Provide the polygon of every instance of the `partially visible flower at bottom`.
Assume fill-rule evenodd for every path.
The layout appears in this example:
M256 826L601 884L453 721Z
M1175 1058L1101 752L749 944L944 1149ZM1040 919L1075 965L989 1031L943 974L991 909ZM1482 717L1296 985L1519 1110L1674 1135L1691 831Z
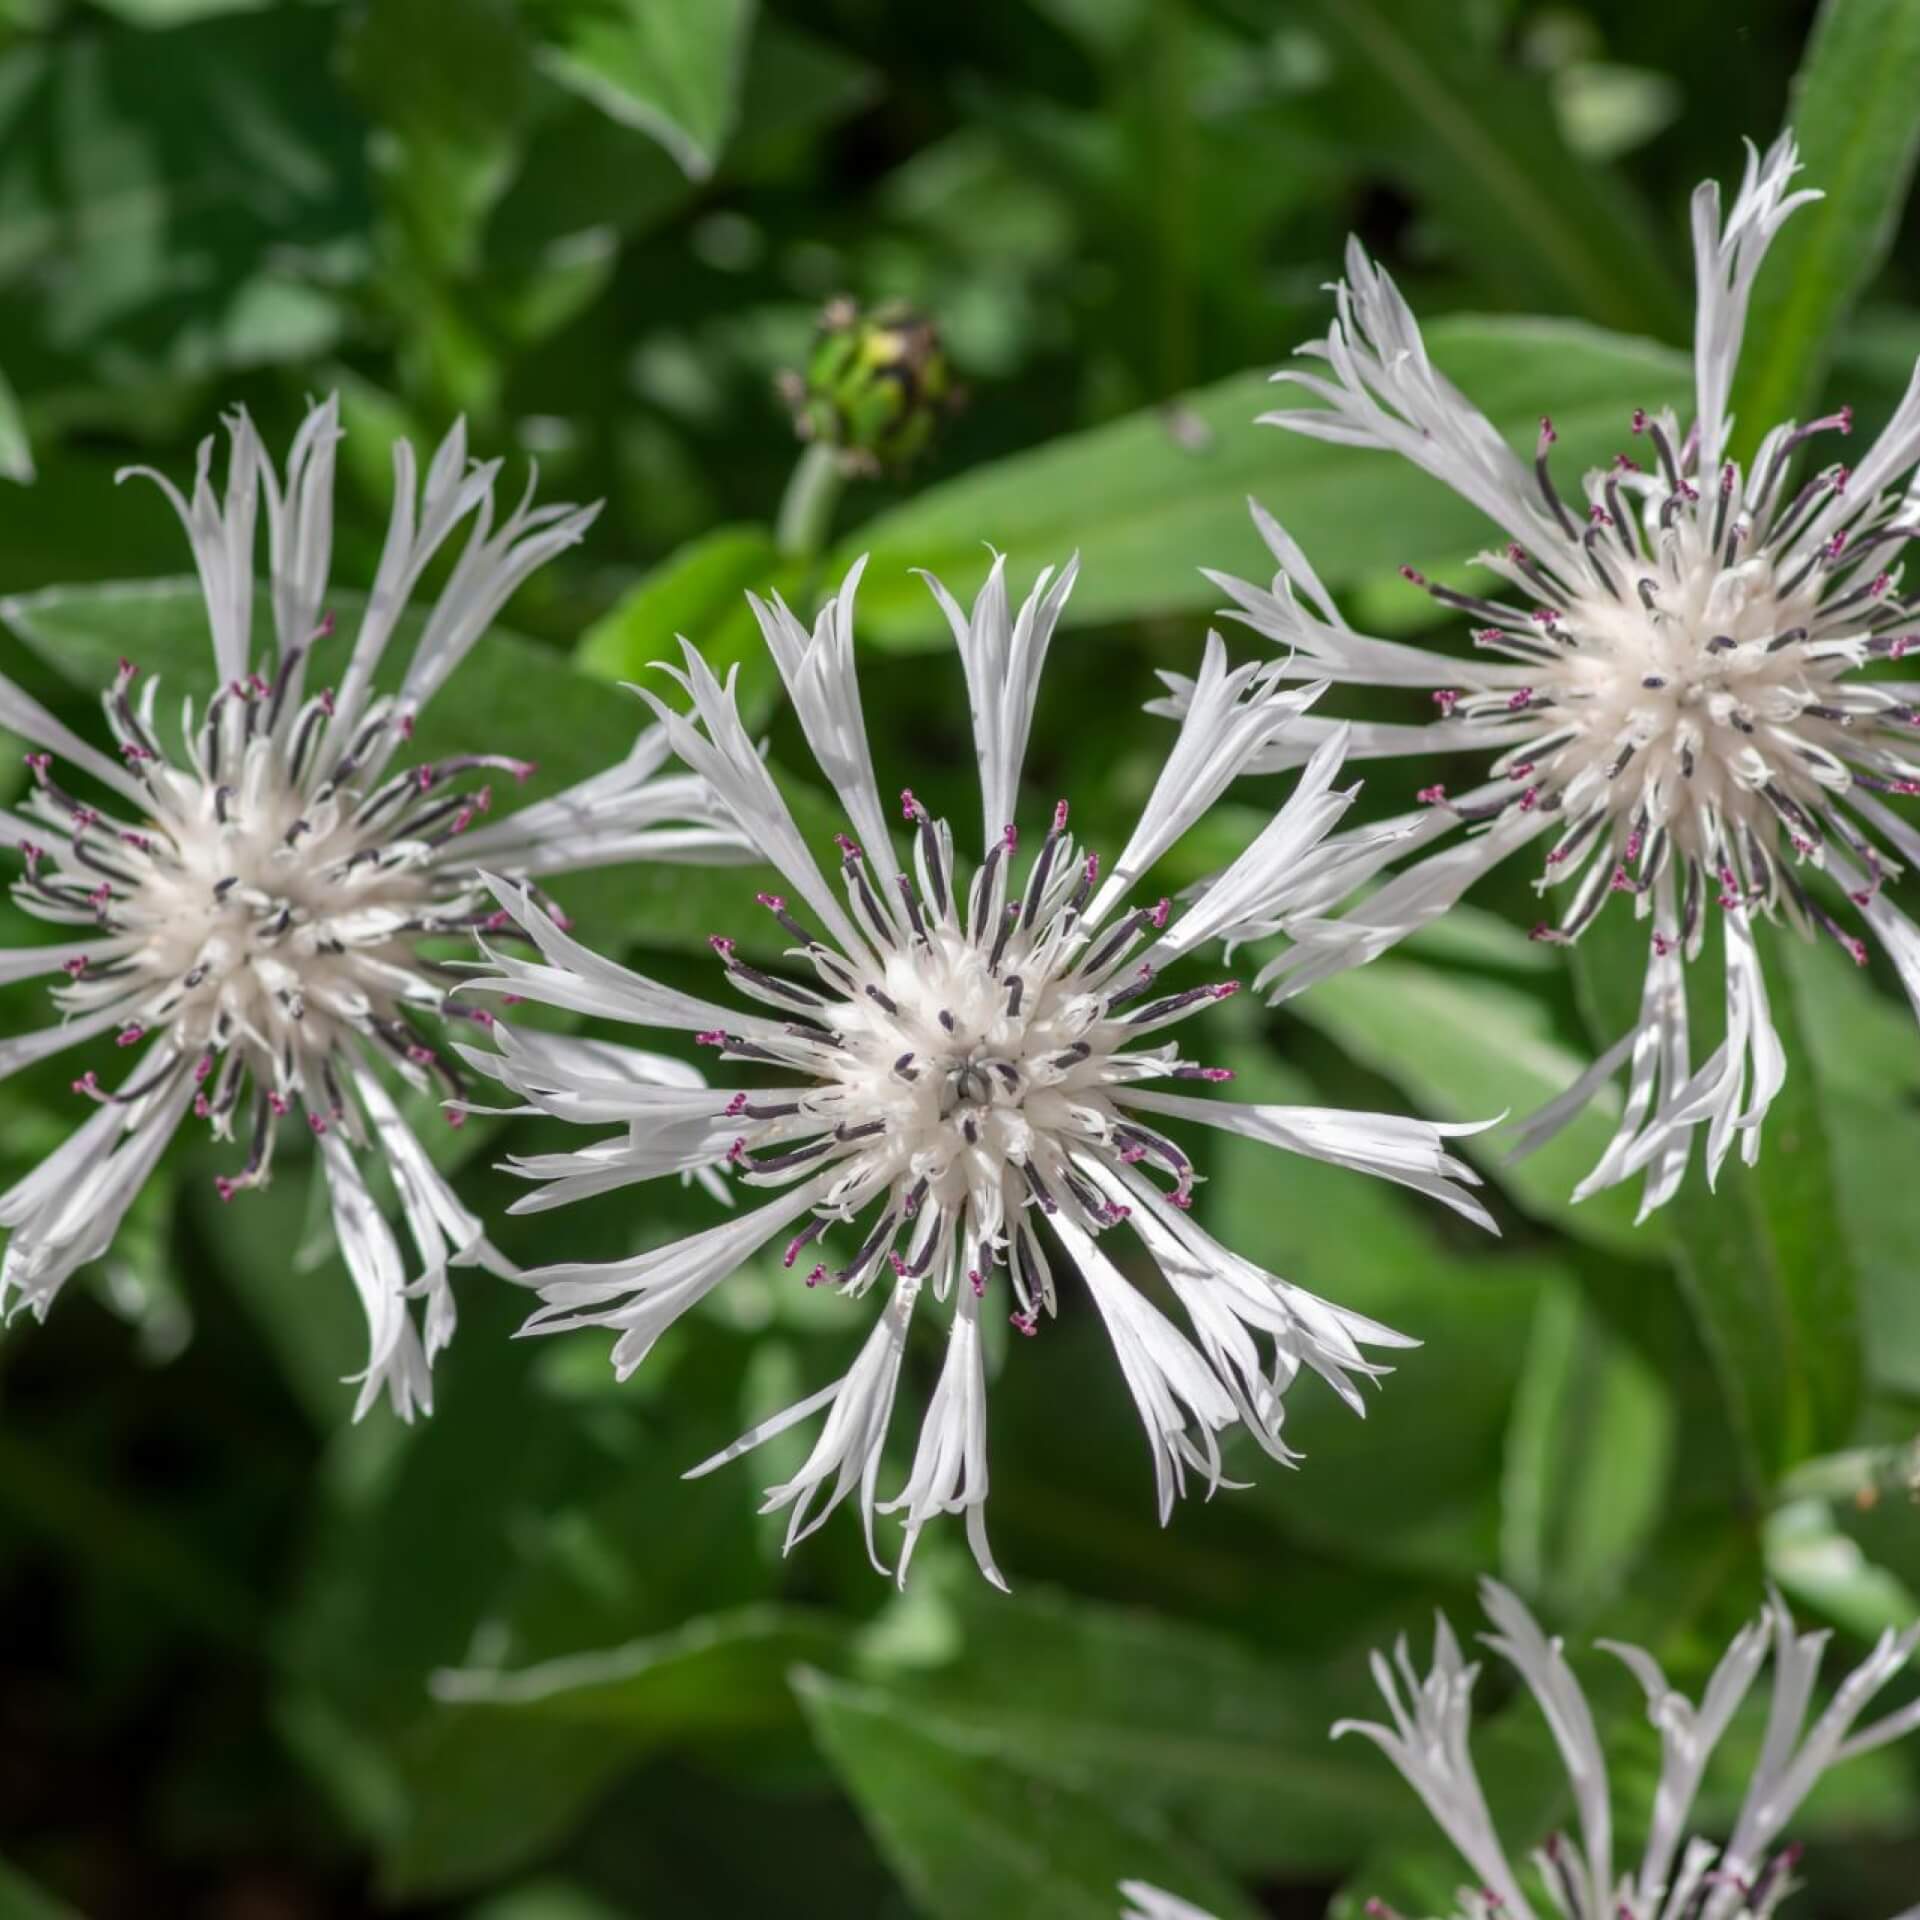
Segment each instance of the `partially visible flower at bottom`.
M378 573L333 687L315 684L335 624L327 606L338 407L331 399L311 409L279 476L246 415L233 414L224 501L211 484L212 437L202 442L191 499L155 473L193 543L217 675L203 709L187 698L176 733L158 722L158 684L127 660L101 694L111 750L87 743L14 683L0 676L0 725L29 739L33 789L17 813L0 810L0 844L23 857L14 897L30 915L70 930L65 941L0 951L0 985L54 977L55 1023L0 1037L0 1078L109 1032L132 1067L114 1086L89 1069L72 1083L93 1114L0 1200L0 1313L44 1314L71 1273L106 1253L137 1195L189 1114L207 1122L215 1141L246 1143L216 1184L224 1200L267 1185L283 1121L310 1131L326 1179L336 1236L370 1328L356 1417L384 1391L403 1418L431 1407L429 1364L455 1327L450 1266L507 1270L394 1101L392 1083L451 1096L464 1087L444 1035L492 1017L448 996L457 957L495 913L475 866L530 879L633 858L739 860L739 840L696 778L661 772L669 751L658 728L642 733L625 761L567 790L491 819L492 777L523 781L535 767L498 750L403 760L416 721L524 579L583 534L598 509L523 502L495 526L495 463L469 462L463 426L449 432L421 479L409 444L394 446L395 503ZM466 541L391 693L373 686L409 598L435 554L462 529ZM363 1159L385 1162L416 1250L409 1264L364 1175ZM255 551L265 518L271 641L255 646Z
M760 896L790 944L782 973L751 966L723 934L711 941L735 991L770 1011L742 1012L672 990L585 950L511 885L497 892L547 964L502 957L487 990L687 1034L748 1070L742 1087L664 1091L623 1073L620 1050L496 1024L497 1054L465 1050L538 1111L619 1130L584 1149L509 1163L542 1186L517 1212L723 1162L772 1200L693 1237L613 1263L558 1265L522 1276L544 1301L526 1331L611 1327L621 1376L638 1366L667 1327L776 1237L791 1233L784 1265L850 1295L883 1293L872 1334L846 1376L752 1430L698 1473L824 1413L813 1452L766 1504L790 1510L789 1546L857 1490L872 1557L875 1512L904 1512L900 1576L927 1521L960 1512L979 1567L1001 1582L987 1542L985 1314L997 1310L1028 1336L1058 1309L1054 1254L1075 1268L1107 1330L1151 1445L1163 1521L1192 1473L1211 1491L1227 1483L1219 1435L1237 1424L1283 1463L1282 1397L1303 1363L1359 1410L1359 1382L1385 1371L1362 1350L1409 1341L1284 1281L1221 1245L1188 1213L1200 1171L1176 1134L1207 1127L1401 1183L1491 1227L1449 1145L1460 1129L1382 1115L1194 1098L1233 1074L1189 1060L1170 1036L1235 991L1233 982L1167 987L1162 971L1210 942L1229 914L1309 911L1347 882L1321 849L1352 796L1333 787L1341 742L1323 745L1284 806L1234 865L1186 911L1127 899L1139 880L1314 696L1285 690L1274 667L1231 669L1211 636L1189 710L1137 825L1109 870L1070 837L1065 800L1023 864L1012 819L1035 693L1073 570L1041 581L1015 617L997 563L969 618L935 582L966 670L983 796L983 845L970 873L957 862L953 829L903 793L911 854L895 853L865 731L852 652L853 573L810 633L782 606L754 605L803 731L859 838L839 835L838 890L825 880L723 686L691 648L679 678L694 715L655 705L681 759L710 782L797 897ZM946 1355L903 1492L881 1504L877 1485L910 1323L926 1297L949 1305ZM1103 1236L1125 1223L1193 1325L1190 1337L1113 1263ZM837 1255L806 1251L832 1232L848 1236Z
M1361 1733L1386 1753L1480 1883L1457 1893L1456 1920L1770 1920L1795 1887L1801 1849L1779 1837L1825 1772L1920 1728L1920 1700L1901 1707L1857 1732L1853 1723L1920 1645L1920 1625L1884 1633L1809 1725L1807 1717L1828 1633L1801 1633L1778 1595L1731 1642L1696 1703L1671 1687L1657 1661L1642 1648L1609 1641L1596 1643L1623 1662L1645 1691L1649 1721L1661 1735L1662 1762L1639 1864L1616 1873L1608 1763L1590 1707L1557 1639L1546 1635L1518 1596L1491 1579L1482 1581L1482 1605L1495 1631L1481 1637L1517 1671L1541 1710L1567 1773L1580 1834L1557 1832L1517 1865L1495 1830L1470 1754L1471 1697L1480 1666L1468 1663L1445 1616L1437 1617L1433 1665L1424 1679L1415 1673L1404 1638L1390 1660L1376 1651L1372 1670L1394 1724L1342 1721L1332 1734ZM1708 1763L1770 1654L1774 1671L1760 1755L1725 1844L1687 1832ZM1120 1888L1132 1903L1122 1920L1210 1920L1198 1908L1131 1881ZM1368 1901L1370 1920L1402 1920L1382 1902Z

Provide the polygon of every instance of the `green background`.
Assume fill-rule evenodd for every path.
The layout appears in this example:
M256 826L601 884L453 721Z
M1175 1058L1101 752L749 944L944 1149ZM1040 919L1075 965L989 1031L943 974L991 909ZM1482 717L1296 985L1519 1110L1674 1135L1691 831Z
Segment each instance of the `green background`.
M1440 1908L1458 1875L1381 1757L1325 1728L1375 1707L1365 1653L1445 1609L1469 1629L1474 1576L1497 1571L1572 1636L1642 1640L1693 1688L1769 1578L1848 1650L1916 1611L1920 1037L1889 973L1781 938L1769 961L1793 1067L1760 1161L1635 1230L1630 1197L1565 1198L1611 1128L1600 1110L1520 1169L1484 1155L1501 1242L1375 1182L1212 1140L1205 1223L1277 1272L1423 1338L1358 1422L1309 1379L1288 1406L1298 1473L1233 1449L1256 1486L1155 1522L1147 1454L1096 1318L1075 1295L1041 1340L991 1354L992 1525L1012 1600L978 1583L956 1538L928 1537L904 1600L871 1573L844 1514L788 1563L755 1502L792 1447L689 1485L678 1472L845 1364L871 1313L752 1266L616 1387L598 1337L515 1344L512 1289L471 1276L429 1424L344 1426L362 1332L293 1155L270 1193L220 1208L205 1140L186 1135L106 1260L0 1347L0 1914L295 1920L376 1913L500 1920L1114 1915L1123 1874L1167 1883L1233 1919ZM1920 256L1907 196L1920 115L1920 10L1911 1L1535 6L1516 0L995 0L944 8L842 0L409 0L236 9L202 0L0 0L0 664L85 725L104 662L130 651L183 690L207 674L194 596L172 587L188 556L159 495L111 481L130 459L188 475L195 441L239 401L283 449L308 395L338 390L345 416L335 580L364 589L384 530L391 437L432 441L463 411L479 452L539 459L548 494L609 501L587 543L533 581L434 709L435 733L581 775L624 747L637 710L611 688L685 635L744 676L777 763L807 777L740 599L776 584L807 605L863 550L863 693L881 775L972 821L966 706L915 565L970 590L999 546L1019 583L1078 548L1086 569L1040 698L1025 803L1067 795L1088 844L1117 850L1169 738L1141 709L1157 668L1191 669L1217 594L1199 565L1265 577L1245 495L1280 515L1363 626L1413 632L1433 611L1396 567L1456 573L1484 536L1470 513L1410 470L1254 427L1267 371L1324 324L1345 233L1360 232L1429 320L1433 353L1521 446L1551 410L1566 474L1624 443L1628 411L1687 391L1687 193L1793 116L1824 204L1794 220L1761 281L1738 395L1743 436L1828 394L1883 420L1920 352ZM1518 866L1429 936L1275 1014L1235 1001L1204 1044L1254 1094L1481 1118L1557 1090L1631 1001L1639 937L1604 924L1573 964L1525 941L1533 898ZM939 319L971 402L915 474L848 487L823 556L781 559L768 533L797 452L772 389L836 292L910 298ZM1920 1890L1920 1751L1857 1762L1805 1810L1810 1920L1877 1920ZM562 890L590 940L708 986L707 932L764 938L752 872L595 877ZM686 1230L707 1204L670 1186L502 1227L518 1258L603 1257ZM1488 1673L1480 1755L1515 1850L1564 1817L1539 1720ZM0 1086L0 1178L17 1178L76 1122L64 1060ZM1582 1654L1635 1826L1655 1749L1630 1680ZM1285 783L1245 782L1165 867L1194 879L1255 832ZM1389 811L1444 767L1376 766L1363 807ZM1741 1720L1706 1811L1724 1819L1758 1729ZM475 1126L462 1189L499 1208ZM940 1355L913 1350L904 1404L918 1409ZM13 987L9 1031L43 1019L39 987Z

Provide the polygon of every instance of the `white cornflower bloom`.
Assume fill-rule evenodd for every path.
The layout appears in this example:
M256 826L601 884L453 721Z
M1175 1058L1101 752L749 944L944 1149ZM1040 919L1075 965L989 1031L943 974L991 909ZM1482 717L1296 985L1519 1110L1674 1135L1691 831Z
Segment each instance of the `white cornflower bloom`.
M1332 1734L1360 1733L1380 1747L1413 1789L1479 1884L1459 1890L1454 1920L1767 1920L1793 1890L1801 1848L1778 1840L1825 1771L1920 1728L1920 1701L1897 1709L1856 1733L1853 1723L1920 1645L1920 1626L1884 1633L1809 1725L1809 1709L1828 1633L1800 1633L1779 1596L1731 1642L1696 1703L1670 1687L1656 1659L1639 1647L1604 1641L1597 1643L1624 1663L1645 1690L1648 1719L1660 1735L1662 1762L1637 1865L1617 1863L1607 1761L1590 1708L1556 1638L1546 1636L1519 1598L1496 1581L1482 1581L1482 1604L1495 1631L1481 1637L1517 1671L1541 1709L1565 1768L1579 1833L1556 1833L1517 1863L1495 1831L1470 1755L1471 1695L1477 1676L1444 1616L1436 1620L1433 1668L1417 1677L1403 1638L1390 1661L1376 1652L1372 1670L1394 1723L1340 1722ZM1689 1834L1687 1825L1710 1758L1771 1652L1772 1687L1760 1755L1725 1843ZM1164 1916L1131 1885L1123 1887L1150 1920ZM1400 1920L1385 1904L1370 1900L1365 1911L1376 1920ZM1188 1920L1194 1911L1175 1901L1163 1910L1173 1920Z
M1550 474L1553 427L1544 419L1530 469L1429 361L1415 319L1389 278L1352 242L1327 341L1309 347L1327 373L1281 372L1325 404L1264 419L1312 438L1394 451L1451 486L1505 533L1508 545L1478 559L1507 589L1486 598L1412 578L1472 622L1473 658L1362 636L1349 627L1293 541L1255 507L1279 570L1271 590L1215 575L1252 627L1290 649L1289 673L1352 685L1429 690L1438 713L1421 724L1365 723L1353 729L1356 757L1457 752L1491 760L1461 793L1429 786L1371 867L1401 869L1375 892L1311 929L1259 977L1278 999L1379 952L1449 909L1479 876L1534 842L1545 846L1540 890L1564 902L1535 938L1571 942L1617 894L1649 928L1650 952L1639 1020L1524 1136L1537 1146L1625 1067L1630 1077L1623 1122L1580 1194L1645 1174L1643 1213L1668 1200L1684 1176L1694 1127L1705 1123L1710 1181L1737 1135L1749 1164L1785 1070L1754 939L1757 915L1828 933L1862 964L1868 949L1846 923L1854 914L1883 944L1920 1009L1920 931L1882 889L1920 850L1920 835L1888 802L1920 790L1920 682L1866 673L1916 645L1914 604L1899 593L1901 549L1920 532L1920 491L1906 480L1920 454L1920 370L1887 429L1858 464L1795 473L1803 446L1851 426L1848 412L1769 431L1749 469L1726 457L1729 397L1751 289L1772 235L1812 193L1788 191L1797 155L1789 137L1754 155L1726 217L1713 182L1692 200L1698 288L1695 421L1635 413L1648 453L1587 474L1571 502ZM1689 1052L1684 963L1698 957L1712 907L1721 908L1727 1012L1725 1041L1697 1068Z
M454 1331L450 1265L506 1269L397 1108L387 1078L453 1095L463 1088L441 1038L449 1023L490 1019L446 995L459 974L446 963L494 913L475 864L529 878L630 858L740 857L739 843L695 778L654 776L669 754L664 735L650 729L620 767L485 826L492 772L524 780L532 766L492 751L394 767L420 712L532 570L580 538L597 509L523 504L495 527L495 463L470 464L461 425L440 446L421 485L411 447L395 446L396 504L372 591L336 688L309 690L333 620L326 612L338 404L311 409L279 477L246 416L233 415L224 501L210 479L214 439L202 442L191 500L148 468L186 524L204 591L219 686L200 711L186 698L175 734L160 723L156 684L126 660L102 697L113 753L86 743L13 683L0 678L0 725L31 740L33 788L18 813L0 812L0 842L24 856L14 896L30 914L74 931L69 941L0 952L0 983L59 974L57 1024L0 1039L0 1076L108 1033L133 1064L112 1088L89 1068L73 1084L97 1109L55 1152L0 1199L0 1309L44 1314L66 1278L106 1252L141 1185L188 1114L207 1120L216 1140L245 1136L244 1158L217 1182L223 1199L266 1183L283 1116L311 1130L329 1187L334 1227L369 1323L371 1348L355 1415L385 1390L402 1416L430 1407L429 1362ZM427 563L464 524L467 541L392 693L373 686L399 618ZM414 1244L412 1271L362 1175L363 1155L385 1161ZM273 640L257 653L254 638L256 525L264 498ZM65 767L98 792L92 799L68 789Z
M739 1218L631 1259L529 1272L544 1302L527 1331L608 1325L622 1377L641 1362L665 1328L778 1234L808 1283L883 1295L872 1335L846 1375L693 1471L703 1473L818 1413L826 1420L805 1465L767 1499L791 1511L790 1546L857 1488L872 1557L875 1511L903 1513L902 1578L920 1530L938 1512L964 1512L975 1558L999 1582L987 1544L983 1315L1002 1311L1028 1336L1059 1306L1048 1241L1077 1270L1103 1319L1151 1443L1163 1521L1191 1469L1210 1490L1225 1483L1218 1434L1240 1420L1281 1461L1281 1395L1303 1361L1358 1409L1368 1346L1412 1344L1270 1275L1213 1240L1187 1213L1198 1170L1174 1134L1213 1126L1413 1187L1490 1226L1440 1128L1404 1118L1200 1099L1150 1083L1204 1086L1233 1076L1186 1058L1168 1034L1234 991L1234 982L1163 986L1162 969L1216 936L1228 906L1278 916L1345 884L1324 839L1352 797L1333 788L1339 739L1317 752L1287 805L1212 892L1175 918L1169 901L1128 905L1134 883L1315 696L1282 688L1274 668L1233 670L1211 636L1189 711L1139 823L1108 874L1070 838L1064 800L1020 873L1015 797L1043 659L1075 572L1044 576L1014 616L999 562L969 616L933 581L968 681L983 801L981 854L969 873L956 864L953 830L904 792L911 856L896 855L866 734L853 658L854 571L809 634L782 605L753 604L802 729L859 839L839 836L839 890L822 875L723 686L691 648L677 679L694 706L684 718L648 695L678 754L728 802L745 834L781 872L795 899L763 894L804 980L750 966L723 936L712 941L735 988L768 1012L739 1012L666 988L584 950L511 885L497 891L549 964L502 958L491 988L520 998L693 1034L751 1075L738 1090L638 1085L613 1049L496 1025L497 1057L468 1053L540 1111L621 1130L583 1150L520 1160L513 1170L547 1184L521 1210L720 1162L777 1197ZM875 1500L909 1324L927 1298L948 1305L946 1354L904 1490ZM1114 1265L1101 1236L1126 1222L1193 1323L1185 1334ZM806 1251L836 1229L846 1240L834 1255Z

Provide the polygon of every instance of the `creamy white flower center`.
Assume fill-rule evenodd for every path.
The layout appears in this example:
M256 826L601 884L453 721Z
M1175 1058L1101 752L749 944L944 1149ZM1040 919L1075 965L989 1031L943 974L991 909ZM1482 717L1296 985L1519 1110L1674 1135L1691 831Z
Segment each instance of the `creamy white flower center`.
M379 830L359 823L337 797L308 809L264 743L250 751L246 791L213 787L170 769L155 783L156 817L145 846L123 856L134 879L115 917L141 944L128 956L130 967L158 992L154 1015L169 1018L186 1045L204 1048L218 1032L232 1031L274 1058L297 1050L313 1058L332 1050L342 1024L360 1025L377 1010L393 1016L396 969L406 968L433 886L414 862L390 860Z
M188 705L178 761L162 751L153 720L152 686L137 713L127 696L136 671L125 662L104 703L123 758L144 791L145 815L118 820L67 792L46 753L28 757L36 785L26 810L50 829L46 845L28 844L16 897L37 916L95 930L63 966L68 981L54 995L64 1014L116 1023L121 1047L160 1037L151 1065L110 1096L90 1070L75 1091L128 1105L189 1071L197 1084L194 1110L227 1139L248 1082L254 1089L251 1151L244 1171L221 1192L265 1180L273 1121L299 1103L316 1133L346 1117L343 1051L369 1042L415 1084L456 1088L452 1068L409 1017L421 1011L491 1022L445 997L452 976L420 951L426 937L464 934L484 919L472 874L441 853L491 802L465 777L490 766L524 776L525 764L482 755L384 773L389 750L412 729L389 702L376 702L345 747L322 751L333 704L325 692L296 707L298 658L272 684L254 675L215 694L198 726Z
M1792 735L1842 669L1842 663L1810 660L1804 639L1817 604L1811 592L1782 597L1771 562L1763 557L1720 570L1706 557L1686 568L1675 577L1644 571L1634 575L1632 600L1586 594L1567 607L1561 625L1577 641L1540 676L1539 689L1577 733L1542 769L1542 782L1580 799L1592 792L1616 815L1646 814L1649 826L1670 826L1683 852L1703 857L1710 842L1704 823L1711 816L1757 828L1770 810L1759 794L1767 788L1817 806L1820 794Z
M950 836L908 797L909 817L921 823L919 885L896 875L905 913L883 907L863 852L845 841L843 870L854 919L873 944L861 958L834 951L790 915L783 897L760 897L801 944L792 957L810 962L826 993L773 977L737 959L732 940L712 941L742 989L797 1016L780 1039L711 1032L700 1037L744 1057L776 1061L809 1075L811 1087L735 1095L726 1113L743 1127L728 1156L748 1180L782 1182L835 1169L821 1212L787 1249L789 1266L802 1248L879 1197L883 1211L848 1263L814 1266L809 1284L869 1285L886 1263L908 1278L936 1270L958 1243L977 1289L996 1262L1008 1264L1023 1331L1052 1293L1026 1214L1064 1211L1091 1233L1129 1217L1116 1195L1142 1163L1168 1181L1175 1204L1186 1205L1196 1175L1188 1156L1155 1128L1122 1111L1113 1090L1151 1078L1227 1080L1227 1071L1185 1064L1172 1046L1142 1046L1144 1036L1236 990L1230 982L1159 994L1152 967L1129 963L1141 941L1166 924L1165 900L1096 929L1083 922L1099 867L1065 836L1065 804L1028 872L1026 900L1007 899L1011 828L975 877L965 906L952 896Z
M1671 866L1684 881L1676 921L1657 938L1697 944L1703 900L1788 912L1831 930L1858 960L1865 952L1808 893L1795 869L1823 865L1835 845L1869 896L1892 869L1851 814L1858 791L1920 792L1911 746L1920 717L1896 690L1858 678L1863 663L1901 655L1914 637L1900 630L1914 615L1888 565L1914 531L1911 513L1894 497L1854 515L1844 468L1826 468L1788 498L1783 481L1791 450L1817 429L1848 426L1846 415L1774 436L1756 464L1754 484L1730 461L1705 491L1683 475L1668 421L1639 416L1659 455L1657 472L1623 466L1587 475L1584 525L1555 491L1546 463L1553 432L1544 424L1537 467L1542 497L1567 534L1565 545L1482 557L1532 605L1476 598L1408 576L1481 620L1475 646L1511 661L1467 693L1445 688L1434 697L1443 715L1478 725L1501 750L1493 765L1497 788L1453 803L1439 786L1419 796L1479 820L1510 813L1557 817L1541 888L1580 880L1549 939L1577 936L1612 892L1649 893Z

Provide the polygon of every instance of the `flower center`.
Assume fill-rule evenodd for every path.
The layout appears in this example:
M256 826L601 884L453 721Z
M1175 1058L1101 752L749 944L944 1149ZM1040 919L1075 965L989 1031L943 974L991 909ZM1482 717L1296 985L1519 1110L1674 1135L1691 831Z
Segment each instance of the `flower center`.
M998 1259L1010 1266L1021 1330L1032 1332L1036 1305L1051 1297L1027 1213L1064 1214L1092 1234L1130 1215L1116 1197L1147 1163L1166 1182L1173 1205L1186 1207L1197 1174L1182 1149L1125 1107L1129 1083L1160 1078L1223 1081L1228 1072L1184 1063L1173 1045L1147 1037L1236 990L1226 982L1162 996L1136 949L1166 926L1168 902L1133 911L1103 927L1086 922L1099 864L1067 839L1065 803L1027 873L1024 899L1007 899L1013 829L990 850L963 903L952 883L949 832L906 795L907 814L921 829L920 884L896 871L893 888L878 886L859 847L843 841L843 869L853 921L871 948L863 958L836 952L789 913L783 897L761 896L827 990L821 993L747 965L724 936L712 940L738 987L789 1016L781 1028L699 1036L737 1056L794 1068L813 1084L733 1095L725 1115L741 1128L728 1156L744 1178L760 1184L819 1177L824 1192L815 1221L787 1248L787 1264L836 1222L881 1199L881 1217L844 1267L814 1266L808 1284L867 1285L888 1262L907 1277L935 1271L957 1243L978 1286ZM905 906L897 915L881 903L896 890Z
M1531 552L1517 544L1483 560L1517 589L1521 604L1461 594L1402 569L1437 598L1478 618L1475 645L1508 661L1467 694L1444 688L1433 696L1443 715L1476 724L1497 749L1493 786L1455 805L1437 785L1419 796L1478 822L1513 813L1556 818L1542 889L1578 879L1557 927L1536 927L1536 938L1576 938L1612 892L1655 893L1671 870L1678 880L1677 907L1657 908L1656 949L1679 939L1696 951L1704 901L1790 913L1835 935L1857 961L1865 952L1809 893L1795 869L1839 848L1857 902L1869 899L1891 867L1847 811L1867 795L1920 793L1920 769L1909 752L1920 715L1898 687L1860 680L1859 667L1907 651L1914 605L1899 595L1890 557L1915 531L1901 495L1852 504L1845 467L1824 468L1789 497L1784 480L1792 451L1814 433L1851 425L1847 413L1769 436L1751 476L1729 461L1704 489L1684 474L1668 420L1635 415L1658 456L1654 472L1626 460L1587 476L1584 524L1556 491L1546 463L1554 432L1544 421L1535 468L1544 504L1567 538Z
M262 743L257 744L258 764L239 793L170 770L155 785L157 831L125 855L131 883L114 916L141 943L130 957L133 969L155 992L152 1017L171 1019L184 1045L201 1049L229 1030L273 1059L297 1050L312 1058L331 1052L341 1027L395 1014L394 972L407 965L432 889L417 861L388 859L379 832L358 822L340 796L308 809Z
M1786 737L1845 663L1810 661L1805 644L1814 596L1781 596L1770 560L1760 557L1721 570L1704 554L1690 567L1683 548L1673 572L1640 572L1630 599L1588 593L1569 605L1561 623L1573 642L1540 681L1575 736L1539 768L1540 783L1560 794L1595 795L1615 816L1645 813L1647 827L1669 826L1683 853L1705 854L1703 817L1758 826L1770 811L1758 792L1771 785L1802 805L1819 804L1818 788Z
M374 702L346 745L321 751L334 710L330 692L295 705L296 659L273 684L255 675L216 692L197 728L188 715L180 760L163 752L153 725L152 687L137 714L126 696L136 671L125 662L106 700L108 718L145 806L137 822L115 819L73 797L53 774L50 755L28 756L36 787L26 809L49 828L47 846L25 846L26 872L15 894L37 916L94 931L63 965L68 980L54 995L64 1014L118 1022L121 1047L164 1036L151 1064L111 1095L87 1072L75 1091L124 1105L190 1071L197 1085L194 1110L227 1139L247 1081L253 1082L253 1153L239 1181L222 1181L222 1193L264 1181L272 1120L300 1101L316 1133L348 1116L335 1056L360 1041L373 1042L412 1083L460 1090L451 1066L407 1017L414 1010L491 1022L491 1015L445 999L450 976L419 951L423 937L463 934L485 920L470 870L441 853L491 802L463 778L486 767L527 774L526 764L478 755L384 773L388 748L412 729L387 701Z

